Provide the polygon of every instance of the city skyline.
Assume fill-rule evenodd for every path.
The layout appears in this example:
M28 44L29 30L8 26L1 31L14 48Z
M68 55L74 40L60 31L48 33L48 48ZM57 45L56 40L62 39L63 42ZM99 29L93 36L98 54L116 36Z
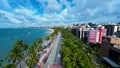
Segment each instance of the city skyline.
M17 27L24 27L41 26L50 26L69 25L78 23L93 22L98 23L102 23L119 22L120 20L120 1L118 0L1 0L0 5L0 28Z

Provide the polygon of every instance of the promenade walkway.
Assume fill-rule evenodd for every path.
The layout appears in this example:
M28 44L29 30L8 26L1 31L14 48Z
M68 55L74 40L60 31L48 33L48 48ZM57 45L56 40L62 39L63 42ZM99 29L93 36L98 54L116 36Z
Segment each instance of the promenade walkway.
M60 45L61 47L60 43L61 33L59 31L58 35L56 35L50 45L51 46L47 48L46 53L44 53L44 54L40 59L38 64L39 68L44 68L42 67L47 68L49 68L50 65L55 63L53 62L55 61L57 57L56 57L59 52L58 50L60 50ZM61 40L61 42L62 42L62 41ZM59 45L58 46L58 44L59 44ZM45 61L46 61L46 62L45 63Z
M59 51L61 46L61 43L63 43L61 42L61 33L59 32L57 37L53 45L54 45L53 49L51 50L51 53L50 53L46 62L44 66L44 68L49 68L51 64L52 65L52 64L57 64L58 62L56 62L56 59L58 56L59 55ZM61 42L61 43L60 42ZM60 62L60 61L59 62Z

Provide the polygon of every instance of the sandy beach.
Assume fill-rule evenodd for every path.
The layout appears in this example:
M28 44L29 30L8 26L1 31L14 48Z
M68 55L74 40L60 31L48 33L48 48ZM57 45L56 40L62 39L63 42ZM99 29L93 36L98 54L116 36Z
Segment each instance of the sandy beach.
M47 29L50 30L50 34L52 34L54 31L54 29L53 29L49 28L51 29Z

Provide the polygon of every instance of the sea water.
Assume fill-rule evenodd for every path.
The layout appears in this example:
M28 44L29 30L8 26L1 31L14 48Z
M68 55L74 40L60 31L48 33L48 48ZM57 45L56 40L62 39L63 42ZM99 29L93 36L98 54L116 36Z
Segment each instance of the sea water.
M17 29L13 28L7 28L3 29L0 29L0 59L3 59L5 64L6 61L6 59L5 61L6 57L11 49L13 49L14 44L16 40L23 40L25 43L30 45L34 42L39 38L45 39L46 36L50 34L50 30L43 28L21 28Z

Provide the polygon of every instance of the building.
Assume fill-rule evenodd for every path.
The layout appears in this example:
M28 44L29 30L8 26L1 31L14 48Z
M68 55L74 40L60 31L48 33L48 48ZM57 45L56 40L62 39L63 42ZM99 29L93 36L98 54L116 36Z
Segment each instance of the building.
M75 36L81 40L86 44L90 44L93 43L91 44L101 43L102 39L102 36L106 36L107 29L105 29L102 25L98 25L90 23L88 24L83 24L85 25L81 24L83 25L77 25L79 24L76 25L74 24L71 31ZM94 27L94 25L95 25L95 26Z
M98 28L100 29L95 29L89 30L89 36L88 37L89 43L93 43L93 44L97 43L101 43L102 41L102 36L106 36L107 29L106 31L106 29Z
M114 47L116 47L120 49L120 38L119 37L107 36L103 36L102 44L103 43L109 43Z
M77 37L83 41L83 42L87 44L88 40L88 34L89 28L76 28L76 37Z
M103 36L102 40L103 38L101 45L101 50L103 54L104 57L107 57L119 65L120 65L120 38L111 36Z
M118 25L117 32L116 36L119 37L120 37L120 25L119 27Z
M94 23L90 22L87 24L92 28L96 29L97 28L97 24L92 24Z
M107 34L105 35L109 36L113 36L115 33L116 31L117 33L117 26L116 25L112 25L108 24L109 25L103 25L107 30Z

